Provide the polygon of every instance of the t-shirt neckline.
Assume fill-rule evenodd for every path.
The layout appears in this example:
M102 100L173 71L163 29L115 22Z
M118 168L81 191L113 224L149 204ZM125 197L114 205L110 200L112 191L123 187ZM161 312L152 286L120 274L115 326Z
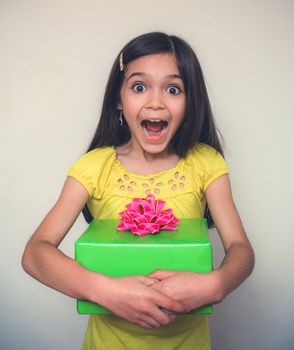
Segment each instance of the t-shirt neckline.
M115 147L116 146L112 146L114 154L115 160L115 164L124 172L128 175L138 178L149 178L158 177L165 174L175 172L179 170L184 160L184 158L180 158L176 165L171 168L162 170L156 173L154 173L147 175L138 174L131 171L126 168L117 157L117 153Z

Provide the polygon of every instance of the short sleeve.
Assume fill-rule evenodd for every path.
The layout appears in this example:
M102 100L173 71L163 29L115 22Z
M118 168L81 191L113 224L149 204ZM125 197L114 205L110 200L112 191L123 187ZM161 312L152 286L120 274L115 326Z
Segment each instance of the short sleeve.
M219 177L223 175L228 174L229 170L226 162L221 154L213 148L205 144L200 144L193 149L190 155L192 159L193 166L197 169L194 170L200 175L202 191L204 192L211 183Z
M108 177L109 173L111 170L112 164L115 158L115 152L113 148L98 148L89 152L82 156L72 165L67 174L67 176L73 177L83 185L89 194L90 197L100 198L103 187L104 189L104 184Z

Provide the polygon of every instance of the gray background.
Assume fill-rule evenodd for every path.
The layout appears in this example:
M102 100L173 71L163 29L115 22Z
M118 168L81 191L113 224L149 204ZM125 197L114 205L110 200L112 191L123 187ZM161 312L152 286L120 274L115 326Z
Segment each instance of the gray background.
M294 247L293 230L289 220L293 215L293 126L294 55L293 26L294 2L281 0L213 1L131 1L57 0L50 1L22 0L1 0L0 5L0 59L1 225L0 247L1 293L0 303L1 319L0 349L25 350L80 349L87 318L76 314L75 301L43 286L26 275L21 269L20 260L25 243L58 196L69 166L86 148L96 126L105 84L113 59L124 43L143 32L158 30L182 36L193 46L201 61L217 123L225 139L225 154L230 168L235 200L256 253L256 268L250 279L218 306L210 318L214 349L235 350L255 349L280 350L293 349L294 340L293 329L293 251ZM60 247L72 257L74 241L86 226L80 217ZM223 255L216 232L212 231L216 265Z

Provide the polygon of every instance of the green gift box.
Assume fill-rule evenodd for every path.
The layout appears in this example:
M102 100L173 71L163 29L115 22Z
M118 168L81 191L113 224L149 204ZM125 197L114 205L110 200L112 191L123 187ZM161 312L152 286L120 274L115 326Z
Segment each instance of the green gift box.
M120 220L93 220L84 233L75 241L75 258L80 264L89 269L112 277L117 277L135 275L147 275L153 271L158 269L165 270L181 270L202 273L206 273L212 270L212 250L208 235L207 223L205 219L181 219L176 231L166 231L162 230L158 234L141 236L137 236L128 231L118 231L116 227ZM112 313L98 304L83 300L77 300L77 309L79 314L95 314ZM213 307L209 305L200 309L192 311L192 313L203 314L212 313Z

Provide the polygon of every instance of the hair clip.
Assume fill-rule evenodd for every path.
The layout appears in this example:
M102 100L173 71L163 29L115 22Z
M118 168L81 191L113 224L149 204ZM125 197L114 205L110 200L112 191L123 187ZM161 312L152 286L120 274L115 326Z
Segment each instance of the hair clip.
M123 56L123 52L121 52L120 55L119 59L120 71L123 71L124 69Z

